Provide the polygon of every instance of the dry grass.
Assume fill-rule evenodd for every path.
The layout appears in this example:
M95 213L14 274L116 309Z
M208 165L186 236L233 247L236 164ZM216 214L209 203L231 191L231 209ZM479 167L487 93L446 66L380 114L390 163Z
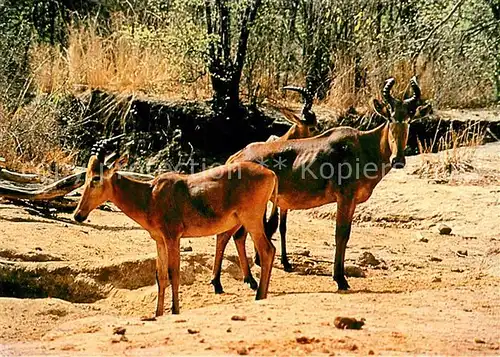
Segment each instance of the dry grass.
M3 158L3 166L16 171L45 174L58 174L65 166L73 163L74 154L62 150L59 144L60 140L55 110L56 106L51 96L40 96L29 104L9 111L0 106L0 154Z
M441 137L437 143L433 141L430 145L419 142L419 149L421 156L420 167L413 173L418 175L422 178L427 178L435 180L437 182L447 182L456 174L469 172L473 172L475 169L472 163L477 147L484 142L484 132L476 125L472 125L461 132L457 132L453 130L449 130L445 136ZM432 153L437 147L438 153Z
M68 48L64 50L55 49L46 45L39 45L32 50L31 55L34 83L39 90L46 93L63 90L72 92L96 88L119 93L141 93L150 96L168 99L208 99L212 94L209 77L205 71L206 66L202 53L206 47L200 34L199 43L191 43L187 36L177 33L175 26L161 26L154 30L134 26L131 22L116 15L113 19L112 34L104 36L91 24L85 27L75 28L70 31ZM352 57L340 54L335 60L335 72L331 73L332 83L327 96L321 104L340 112L354 107L359 108L367 107L370 98L379 97L382 84L388 76L394 76L398 82L393 90L395 95L401 95L408 90L410 78L413 74L411 64L406 60L394 60L392 64L381 64L374 60L370 62L365 60L362 66L366 69L365 86L361 88L355 88L355 76L356 64ZM284 98L284 93L277 85L277 76L283 74L274 72L265 61L259 61L250 69L246 68L243 75L241 89L242 98L249 99L257 95L259 103L265 98ZM417 71L424 96L432 93L433 83L430 79L433 75L431 67L418 63ZM305 78L299 69L288 75L288 83L305 84ZM192 38L196 38L196 30L187 28ZM301 97L294 95L286 95L299 103Z
M108 36L103 36L92 26L72 29L69 36L69 45L66 50L60 51L45 45L41 45L32 50L31 59L35 84L42 92L51 93L55 90L78 91L84 89L100 89L123 93L141 93L164 98L176 98L189 99L207 98L211 95L208 76L198 72L204 68L204 64L194 58L179 52L178 39L173 32L159 31L152 32L145 28L132 30L121 18L115 21L115 30Z
M414 75L411 63L407 60L396 59L388 64L386 63L382 64L376 60L370 61L365 61L362 66L366 69L364 75L364 86L360 88L356 88L355 83L356 63L352 58L346 57L339 57L336 62L336 70L333 76L333 81L327 96L324 101L325 105L340 112L348 110L351 108L356 108L358 113L363 114L371 110L370 106L371 98L381 98L381 91L384 83L387 78L392 77L396 78L396 83L392 90L393 96L400 98L406 94L411 95L411 91L409 83L410 78ZM431 68L418 61L416 66L419 84L422 90L422 94L423 98L433 98L433 76Z
M325 104L330 107L339 110L343 110L352 107L358 107L366 93L357 92L355 86L355 65L353 60L349 58L340 58L338 61L336 75L334 75L332 83L327 98L325 98Z

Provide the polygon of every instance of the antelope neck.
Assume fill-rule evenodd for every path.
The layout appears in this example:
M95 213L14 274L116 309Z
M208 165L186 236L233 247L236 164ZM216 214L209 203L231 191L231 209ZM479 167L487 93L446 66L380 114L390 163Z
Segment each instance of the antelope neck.
M112 202L124 213L135 221L143 226L147 224L147 220L151 197L152 188L150 182L140 182L115 173L111 179L112 181L112 194L110 200Z
M379 166L390 163L391 150L389 144L389 127L390 123L388 122L381 125L376 128L369 131L363 132L361 135L361 140L366 142L362 146L368 150L365 153L368 158L372 158L370 159ZM375 150L377 152L372 152Z

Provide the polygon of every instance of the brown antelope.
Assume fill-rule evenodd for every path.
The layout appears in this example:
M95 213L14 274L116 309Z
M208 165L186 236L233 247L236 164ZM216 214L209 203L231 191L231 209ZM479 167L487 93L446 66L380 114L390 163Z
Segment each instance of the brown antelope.
M301 114L302 118L297 117L292 111L284 107L279 108L285 117L292 125L288 131L280 137L276 136L272 136L265 142L280 141L285 141L295 139L311 137L313 131L317 125L317 121L315 113L311 110L313 102L313 95L305 88L294 86L287 86L282 89L299 92L302 96L304 103ZM281 260L286 271L291 271L292 267L288 262L286 255L286 245L284 241L286 233L286 229L287 209L280 209L280 218L281 252ZM220 281L223 254L216 254L216 258L214 263L212 283L216 294L223 293L223 288ZM242 266L244 277L244 282L249 284L254 291L257 287L257 283L253 277L247 263ZM221 235L217 241L217 252L224 249L231 235L226 233ZM238 239L243 231L234 235L238 251L246 255L245 239ZM240 151L230 157L225 164L233 163L240 153ZM260 258L256 253L256 261Z
M293 123L292 127L281 137L269 138L266 142L275 141L285 141L295 139L300 139L312 137L317 124L316 114L312 110L312 106L314 97L312 93L305 88L293 86L286 86L284 89L297 91L301 94L304 101L304 105L302 109L302 119L298 118L294 113L285 108L282 108L282 112L285 116L287 120ZM288 210L281 207L279 211L280 217L279 227L281 242L281 262L283 265L285 271L291 272L293 269L287 258L286 241L287 219ZM257 263L260 263L258 254L255 255Z
M266 142L275 141L285 141L293 139L299 139L313 136L313 131L317 125L317 119L315 114L312 110L313 98L313 94L305 88L294 86L286 86L282 89L299 92L302 96L304 103L301 113L302 118L297 117L293 112L285 107L281 107L279 108L286 120L290 122L292 125L286 133L280 137L272 135ZM229 158L227 162L231 162L231 158Z
M107 200L111 201L128 216L146 229L156 242L158 255L156 264L157 272L158 296L156 316L163 315L165 290L169 278L172 286L172 314L179 314L179 296L180 239L186 237L196 237L212 235L223 232L233 233L242 226L250 233L262 261L260 283L256 295L256 299L264 299L267 295L275 249L270 240L278 225L278 215L276 206L278 183L277 177L272 171L251 162L220 166L200 173L189 175L174 173L165 173L148 182L139 181L119 175L117 171L127 160L126 156L120 157L108 167L104 165L105 148L101 145L95 149L88 163L84 191L74 215L76 221L83 222L92 210ZM269 221L266 221L266 207L269 200L274 204ZM246 259L241 265L249 265Z
M413 96L404 100L395 99L390 93L395 81L392 77L386 81L383 90L383 104L374 98L373 102L376 112L385 117L387 122L372 130L362 131L349 127L334 128L312 138L251 144L232 157L233 162L251 161L259 163L273 170L279 178L279 186L278 205L281 210L298 209L308 209L330 203L337 202L335 239L336 243L333 278L337 282L339 290L347 290L349 286L344 274L344 262L346 246L350 236L352 220L356 205L368 200L379 181L393 168L402 168L406 165L404 152L408 139L409 121L417 114L424 115L431 107L421 102L421 93L415 77L410 80ZM241 262L247 260L244 248L245 231L241 229L235 238ZM217 237L217 247L227 244L228 239L225 233ZM222 246L216 253L224 251ZM244 267L245 274L250 268Z

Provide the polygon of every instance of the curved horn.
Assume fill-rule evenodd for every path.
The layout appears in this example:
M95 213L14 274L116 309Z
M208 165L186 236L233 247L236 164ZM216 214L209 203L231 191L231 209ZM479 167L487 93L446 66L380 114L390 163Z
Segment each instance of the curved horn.
M297 92L301 94L304 102L303 113L304 111L308 111L311 109L313 102L313 95L310 91L305 88L296 86L286 86L281 89L286 90L291 90Z
M420 100L421 96L421 91L419 86L417 80L416 76L413 76L410 80L410 84L414 94L413 95L413 96L405 100L405 103L417 102Z
M97 156L97 159L102 162L104 162L105 150L105 140L99 140L92 146L91 151L91 156L93 155Z
M285 90L290 90L295 91L301 94L303 99L304 103L302 110L302 115L304 119L302 121L306 123L306 125L316 125L317 121L315 113L311 110L313 103L314 95L310 91L305 88L296 86L286 86L282 88Z
M125 136L125 134L121 134L111 138L99 140L92 146L91 151L91 155L96 155L98 160L102 162L104 162L106 151L107 148L113 143L119 139Z
M388 79L387 79L383 88L382 94L383 96L384 101L385 101L392 106L393 102L393 98L390 92L395 83L395 79L392 77Z

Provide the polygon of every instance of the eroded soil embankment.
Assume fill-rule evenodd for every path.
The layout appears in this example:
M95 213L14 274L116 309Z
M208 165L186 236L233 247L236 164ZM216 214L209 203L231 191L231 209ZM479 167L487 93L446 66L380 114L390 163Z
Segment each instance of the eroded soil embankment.
M251 106L243 106L230 118L217 116L207 102L162 101L130 96L120 96L95 90L62 101L60 110L62 137L63 144L72 149L80 149L78 164L85 165L91 146L95 143L96 137L106 137L126 133L127 149L132 159L130 163L134 169L152 172L158 169L188 169L184 164L188 157L206 165L225 162L228 156L252 142L265 141L272 135L283 135L291 126L275 108L263 106L258 108ZM458 132L470 131L485 134L485 141L494 141L500 139L500 115L498 110L468 111L436 111L430 116L412 121L408 144L407 155L413 155L419 152L419 142L437 152L439 140L450 130ZM363 130L371 129L384 122L384 118L367 116L354 112L341 115L331 110L321 107L315 107L318 119L320 131L343 125L351 126Z
M6 251L1 251L0 255L16 256L11 260L0 259L0 296L22 298L38 298L53 297L76 303L91 303L109 296L113 289L126 289L131 290L156 284L155 283L156 255L152 255L135 258L129 257L107 262L97 261L62 261L59 257L58 261L48 261L40 262L38 255L6 254ZM204 253L194 253L186 252L182 254L181 273L181 285L191 285L202 277L206 278L212 267L212 256ZM229 260L224 265L224 272L237 279L242 278L239 267L236 263L238 257L228 256Z

